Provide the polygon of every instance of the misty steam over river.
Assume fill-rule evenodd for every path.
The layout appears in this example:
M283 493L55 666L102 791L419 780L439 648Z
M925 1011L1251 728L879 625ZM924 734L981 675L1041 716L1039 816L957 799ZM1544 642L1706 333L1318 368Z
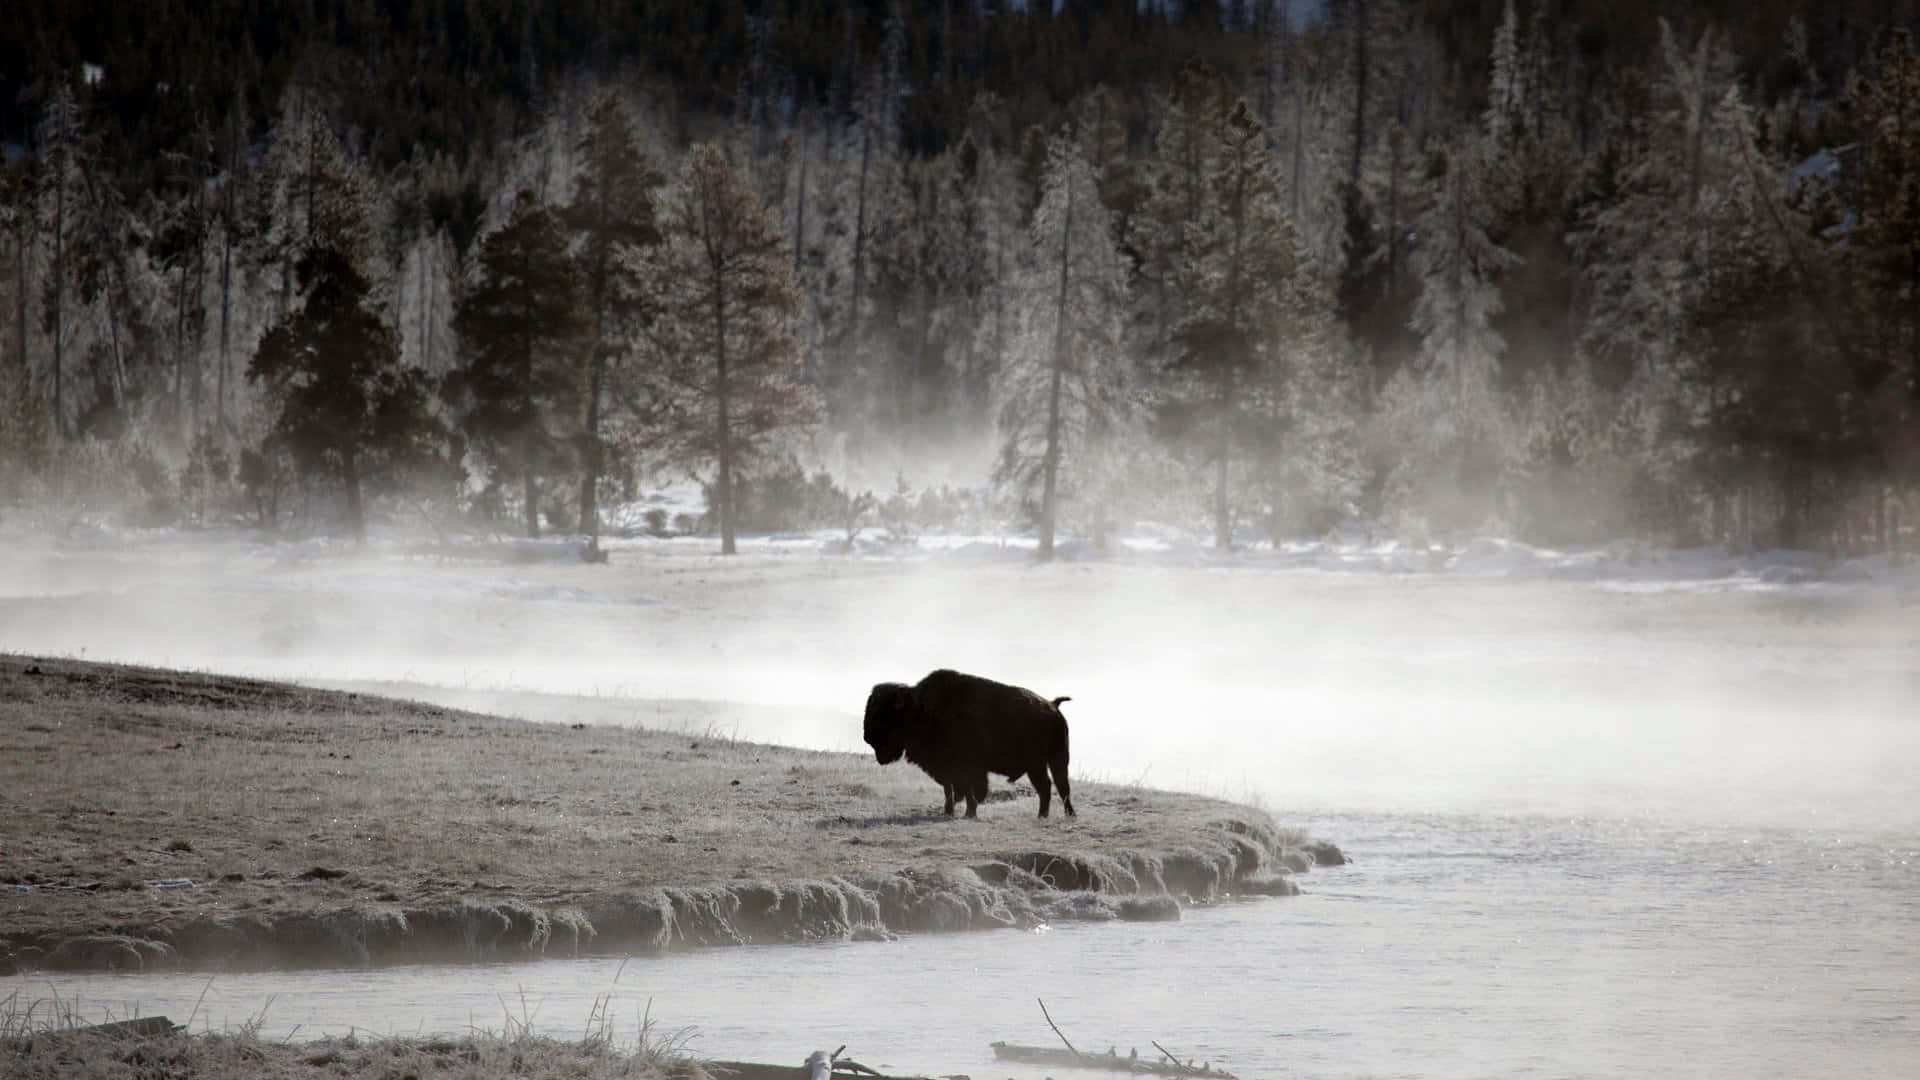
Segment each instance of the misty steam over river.
M988 1041L1049 1042L1036 994L1082 1048L1163 1043L1246 1076L1902 1075L1920 1050L1920 593L1864 586L1525 580L1275 571L1242 565L1025 565L1016 561L846 561L768 548L729 563L662 545L615 549L611 566L486 565L380 555L351 559L168 541L83 552L12 552L0 568L0 648L387 688L543 720L659 724L829 749L861 750L858 711L869 684L954 665L1072 697L1075 774L1245 798L1344 847L1357 864L1307 875L1301 898L1216 905L1173 924L1060 925L1044 933L925 936L892 943L725 949L634 960L230 976L43 976L0 979L0 995L80 997L84 1008L166 1014L220 1027L259 1016L268 1035L500 1028L504 1014L560 1035L583 1026L601 994L630 1033L647 1003L666 1026L693 1025L699 1054L783 1060L844 1042L865 1063L993 1076Z

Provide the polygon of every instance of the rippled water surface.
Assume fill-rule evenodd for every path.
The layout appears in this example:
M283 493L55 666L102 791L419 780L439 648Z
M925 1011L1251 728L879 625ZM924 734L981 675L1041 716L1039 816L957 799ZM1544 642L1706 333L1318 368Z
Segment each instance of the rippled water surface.
M0 992L77 1000L87 1012L162 1013L220 1029L256 1020L267 1036L501 1029L525 1021L556 1035L582 1030L604 996L621 1037L631 1037L647 1007L663 1028L691 1027L698 1053L778 1062L843 1043L865 1064L998 1076L1020 1073L991 1063L991 1040L1052 1044L1036 996L1082 1049L1143 1048L1156 1038L1183 1055L1220 1062L1244 1076L1907 1076L1920 1049L1920 849L1915 837L1571 819L1439 816L1340 816L1311 821L1318 833L1342 837L1358 861L1349 868L1315 871L1300 898L1219 903L1173 924L1063 924L1044 932L917 936L894 943L715 949L642 959L557 960L525 965L252 975L43 977L0 980Z
M989 1042L1052 1043L1036 997L1082 1048L1167 1046L1254 1076L1911 1077L1920 1055L1920 607L1914 594L1838 587L1625 589L1583 584L1346 579L1236 571L1068 567L913 573L856 565L642 560L601 568L342 567L150 566L135 559L66 574L67 593L0 596L0 646L329 680L411 680L411 691L546 719L648 724L679 715L651 698L704 698L754 703L724 722L741 737L856 750L858 705L870 683L951 663L1067 694L1079 774L1247 797L1347 849L1356 865L1309 874L1300 898L1220 903L1172 924L1079 925L862 944L751 948L504 966L221 976L38 976L0 979L0 998L78 1000L85 1012L161 1013L220 1029L257 1019L266 1034L453 1032L525 1022L559 1035L584 1029L602 998L626 1037L646 1010L705 1055L787 1061L844 1043L865 1064L986 1076L1022 1075L992 1063Z

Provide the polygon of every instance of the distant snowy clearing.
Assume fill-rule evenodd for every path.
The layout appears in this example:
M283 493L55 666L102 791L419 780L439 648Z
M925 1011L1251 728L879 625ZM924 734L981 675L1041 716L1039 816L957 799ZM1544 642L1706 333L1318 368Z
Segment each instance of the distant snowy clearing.
M1582 582L1621 588L1764 588L1805 585L1862 585L1920 588L1920 560L1883 555L1841 559L1810 551L1772 550L1738 553L1719 547L1661 550L1633 540L1585 548L1540 548L1515 540L1483 536L1456 547L1338 536L1279 544L1255 540L1226 553L1173 526L1141 523L1100 550L1087 538L1067 537L1055 545L1056 560L1160 567L1445 578ZM358 564L385 563L567 565L588 561L589 540L576 534L533 538L463 535L432 538L375 529L364 553L340 537L276 537L253 530L156 530L87 525L56 535L22 533L6 539L16 555L33 552L167 560L240 559L309 566L350 559ZM849 548L843 529L744 535L739 540L740 556L936 563L950 565L1031 563L1039 545L1034 533L925 532L902 537L875 526L860 529ZM617 559L717 556L717 539L702 535L639 535L601 537L597 547ZM11 574L0 579L4 595L49 595L64 591L56 577L34 583ZM98 588L98 580L89 578L70 587Z

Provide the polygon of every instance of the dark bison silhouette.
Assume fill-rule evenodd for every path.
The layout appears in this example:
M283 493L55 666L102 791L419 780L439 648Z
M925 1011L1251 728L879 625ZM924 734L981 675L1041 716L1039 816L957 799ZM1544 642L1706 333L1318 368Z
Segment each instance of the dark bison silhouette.
M964 798L967 818L977 817L977 805L986 798L989 773L997 773L1015 781L1025 774L1039 795L1039 817L1048 817L1053 785L1057 785L1066 815L1075 815L1070 796L1068 725L1058 706L1071 698L1044 699L1030 690L942 668L913 685L884 682L873 687L866 706L863 735L882 766L904 757L942 785L947 815L954 814L956 798Z

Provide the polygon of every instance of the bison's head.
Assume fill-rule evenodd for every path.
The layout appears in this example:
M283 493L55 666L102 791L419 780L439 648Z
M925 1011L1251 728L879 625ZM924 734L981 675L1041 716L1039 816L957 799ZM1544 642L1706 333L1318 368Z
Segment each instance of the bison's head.
M912 687L899 683L882 683L874 686L867 702L864 721L864 739L873 748L877 762L885 766L901 758L905 748L907 726L913 705Z

